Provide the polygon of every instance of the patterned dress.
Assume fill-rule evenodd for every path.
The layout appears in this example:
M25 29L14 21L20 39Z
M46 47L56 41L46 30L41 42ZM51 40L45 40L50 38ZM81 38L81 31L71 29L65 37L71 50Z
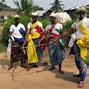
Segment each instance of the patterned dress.
M49 39L48 39L50 44L48 46L49 57L50 59L51 67L55 67L55 65L60 64L61 64L65 56L65 51L63 45L62 39L59 40L57 45L55 42L54 44L52 43L55 39L56 40L60 33L60 30L62 30L62 24L56 23L53 24L49 24L46 28L46 30L49 30L50 32L50 34Z

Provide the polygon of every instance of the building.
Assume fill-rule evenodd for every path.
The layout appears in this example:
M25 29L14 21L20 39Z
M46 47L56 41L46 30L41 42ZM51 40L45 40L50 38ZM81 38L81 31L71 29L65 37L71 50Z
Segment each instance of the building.
M1 9L0 7L0 18L3 19L7 19L8 16L13 16L17 14L17 13L16 9L9 8L5 8Z
M17 10L9 7L10 6L6 6L5 4L0 3L0 23L3 23L4 20L8 18L8 16L13 16L17 14Z

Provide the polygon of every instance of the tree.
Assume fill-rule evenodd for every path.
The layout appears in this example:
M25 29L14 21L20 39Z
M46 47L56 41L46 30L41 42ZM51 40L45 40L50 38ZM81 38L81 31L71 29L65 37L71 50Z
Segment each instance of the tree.
M12 8L6 4L2 3L6 1L5 0L1 0L0 3L0 9L8 8Z
M22 12L28 15L30 13L31 13L32 8L33 4L33 1L31 0L13 0L15 5L17 6L19 12Z
M51 7L52 11L57 12L62 11L64 8L64 4L61 4L61 1L57 0L54 0L54 2L50 4L53 6Z
M35 11L39 10L43 10L43 8L36 5L32 7L32 10Z
M15 5L17 6L19 12L22 13L26 14L27 15L31 14L31 12L39 10L43 10L43 8L35 5L34 7L33 4L33 0L13 0Z
M5 2L5 0L0 0L0 3Z

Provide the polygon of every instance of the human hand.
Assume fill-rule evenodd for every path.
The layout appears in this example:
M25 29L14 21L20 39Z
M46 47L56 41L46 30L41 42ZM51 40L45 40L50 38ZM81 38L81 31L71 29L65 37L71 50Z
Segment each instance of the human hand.
M58 39L57 39L53 41L54 44L58 44Z
M38 45L42 44L41 43L41 41L38 41Z
M27 41L25 40L23 44L23 47L26 45Z

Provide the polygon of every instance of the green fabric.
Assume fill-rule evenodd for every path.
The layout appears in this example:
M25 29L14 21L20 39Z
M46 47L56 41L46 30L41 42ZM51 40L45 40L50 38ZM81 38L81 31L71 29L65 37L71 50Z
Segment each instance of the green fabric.
M59 39L58 43L61 45L64 45L62 39ZM60 31L55 27L54 26L55 31L57 31L60 35ZM54 24L51 23L50 25L52 26Z
M62 45L64 45L62 39L59 39L58 43ZM60 35L60 31L55 27L54 26L55 31L57 31Z

